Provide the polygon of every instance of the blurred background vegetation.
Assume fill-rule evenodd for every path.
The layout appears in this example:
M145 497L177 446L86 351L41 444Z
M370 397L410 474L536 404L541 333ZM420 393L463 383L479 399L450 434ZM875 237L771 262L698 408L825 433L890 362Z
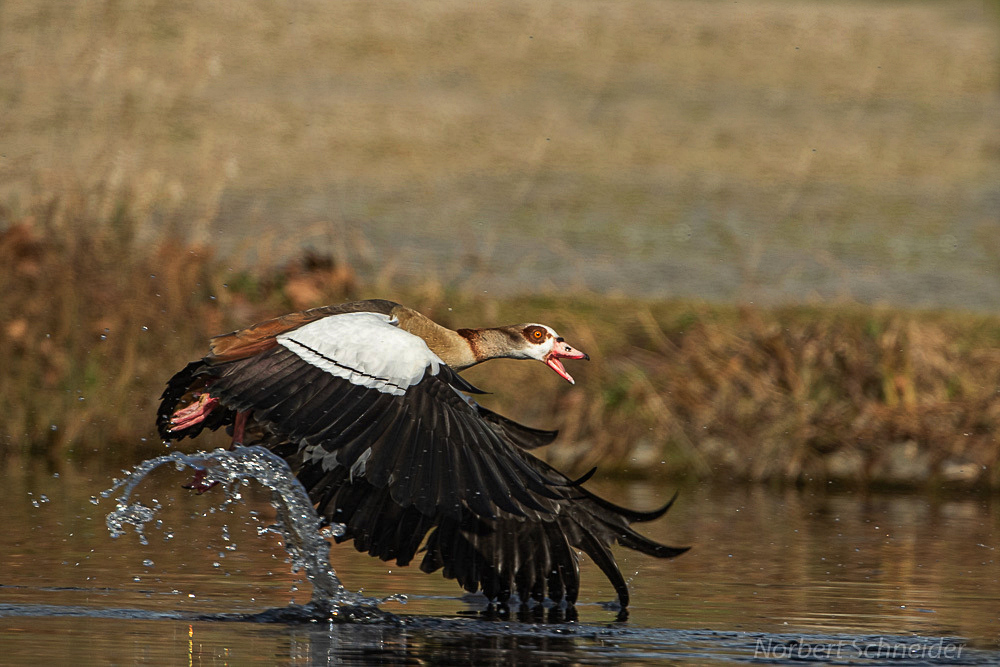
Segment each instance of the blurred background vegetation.
M0 451L7 460L97 458L131 461L162 447L151 426L159 392L169 375L205 350L206 337L285 311L353 298L392 297L455 327L541 319L595 358L572 369L579 383L570 388L539 367L498 362L470 371L471 381L496 392L489 404L520 420L565 432L549 458L578 471L595 464L625 474L768 482L1000 487L997 439L1000 416L1000 20L996 2L958 1L725 3L708 0L424 2L85 2L7 0L0 4L0 410ZM510 390L529 381L539 390L533 401Z

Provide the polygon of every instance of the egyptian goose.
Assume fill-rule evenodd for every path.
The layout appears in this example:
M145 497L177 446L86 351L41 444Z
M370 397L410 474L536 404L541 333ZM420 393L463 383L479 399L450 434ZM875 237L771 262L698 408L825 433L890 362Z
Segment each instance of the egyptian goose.
M574 381L559 359L588 359L547 325L531 324L453 331L404 306L386 300L370 300L318 308L273 319L211 340L211 353L175 374L164 391L157 419L160 435L169 441L193 437L206 428L232 427L234 444L261 444L286 457L323 516L346 527L338 542L353 539L358 550L405 566L423 545L422 571L430 573L440 569L471 593L481 589L489 599L505 605L514 592L525 605L530 600L575 603L579 588L578 549L590 556L614 585L622 610L629 604L629 591L609 548L613 542L656 557L672 558L688 550L658 544L634 532L629 525L662 517L673 501L652 512L633 511L608 502L580 487L586 477L573 481L527 451L551 442L557 433L523 426L477 404L468 395L481 393L456 372L493 358L536 359L545 363L568 382Z

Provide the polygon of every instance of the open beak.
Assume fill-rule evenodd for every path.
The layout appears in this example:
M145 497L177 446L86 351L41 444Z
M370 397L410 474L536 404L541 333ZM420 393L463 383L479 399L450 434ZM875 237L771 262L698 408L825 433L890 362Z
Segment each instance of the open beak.
M576 349L558 338L551 352L544 357L544 362L558 374L570 383L575 385L575 381L562 364L560 358L589 360L589 355Z

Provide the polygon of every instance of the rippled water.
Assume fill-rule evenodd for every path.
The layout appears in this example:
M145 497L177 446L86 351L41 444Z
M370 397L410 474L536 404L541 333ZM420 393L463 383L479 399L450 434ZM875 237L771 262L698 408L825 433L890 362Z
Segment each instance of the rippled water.
M766 659L793 663L804 659L864 662L993 664L1000 661L1000 602L997 557L1000 535L1000 503L996 498L907 496L709 487L682 488L678 503L664 519L643 528L654 539L695 547L677 560L662 561L619 550L618 557L631 582L633 601L629 622L619 624L601 603L614 599L613 591L593 564L584 563L579 620L482 617L483 599L465 596L453 581L386 564L340 544L330 551L330 561L346 587L378 599L403 592L408 601L381 604L393 619L361 625L295 620L297 609L310 601L312 589L303 574L293 574L279 536L267 529L276 519L270 492L255 483L241 489L242 498L231 502L219 487L199 496L181 488L192 475L164 465L137 488L136 498L159 511L141 537L131 530L113 540L104 522L115 501L99 497L120 471L65 467L57 472L35 463L25 467L9 463L0 476L4 529L0 534L0 663L28 663L317 664L381 659L400 663L420 660L491 664L518 662L639 663L669 660L692 664ZM620 502L643 508L658 506L675 490L672 484L588 482L588 486Z

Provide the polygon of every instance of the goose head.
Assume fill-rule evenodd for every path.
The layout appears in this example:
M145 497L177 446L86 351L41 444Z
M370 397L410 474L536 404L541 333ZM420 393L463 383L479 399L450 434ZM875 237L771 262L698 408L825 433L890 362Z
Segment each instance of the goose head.
M589 356L585 353L574 348L549 326L535 323L511 326L515 345L514 354L510 355L515 358L534 359L541 361L570 383L575 384L574 379L566 370L560 359L580 359L589 360Z

